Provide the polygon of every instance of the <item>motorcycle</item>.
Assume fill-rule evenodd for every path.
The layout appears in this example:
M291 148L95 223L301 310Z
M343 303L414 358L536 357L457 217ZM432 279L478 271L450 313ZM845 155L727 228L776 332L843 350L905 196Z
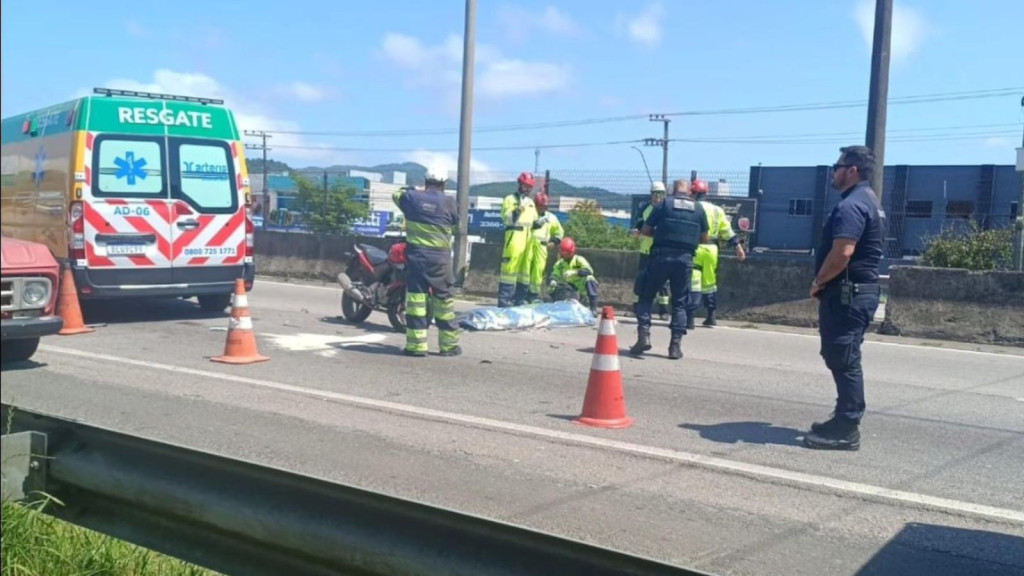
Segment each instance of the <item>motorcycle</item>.
M366 244L356 244L353 252L346 252L349 262L346 271L338 274L337 280L342 289L341 304L343 314L346 320L354 324L362 324L374 310L385 312L393 329L397 332L406 333L405 307L406 293L405 267L406 263L405 254L406 242L400 241L390 247L388 251Z

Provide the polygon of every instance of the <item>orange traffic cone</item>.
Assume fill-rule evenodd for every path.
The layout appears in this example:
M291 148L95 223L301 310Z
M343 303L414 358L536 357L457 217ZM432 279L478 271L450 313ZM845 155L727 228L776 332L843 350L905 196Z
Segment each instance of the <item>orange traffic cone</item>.
M62 271L56 309L56 314L63 319L63 328L57 333L61 335L74 335L94 332L96 330L85 325L72 272L70 266L64 265Z
M220 356L211 358L211 361L232 364L246 364L270 360L258 352L243 279L237 279L236 288L232 301L232 308L224 354Z
M624 397L622 378L619 360L619 351L615 329L614 313L611 307L605 306L602 312L582 413L574 422L591 426L606 428L625 428L633 424L633 419L627 416Z

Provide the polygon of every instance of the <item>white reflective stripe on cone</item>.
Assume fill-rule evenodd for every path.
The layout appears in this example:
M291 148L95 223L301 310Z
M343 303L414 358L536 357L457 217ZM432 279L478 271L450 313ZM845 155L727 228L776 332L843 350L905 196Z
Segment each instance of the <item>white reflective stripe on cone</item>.
M247 294L238 295L233 295L232 302L232 307L248 307Z
M230 317L229 328L231 330L252 330L253 328L251 317L247 316L245 316L238 318Z
M594 354L592 361L591 369L594 370L606 372L620 371L620 366L619 357L615 355Z
M602 319L599 326L599 335L615 335L614 322L611 320Z

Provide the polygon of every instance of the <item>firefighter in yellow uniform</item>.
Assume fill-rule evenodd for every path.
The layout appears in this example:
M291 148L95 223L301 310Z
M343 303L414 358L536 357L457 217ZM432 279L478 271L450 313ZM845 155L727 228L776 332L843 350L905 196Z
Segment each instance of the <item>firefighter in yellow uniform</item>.
M590 309L593 314L597 315L598 285L593 268L585 258L576 254L576 246L573 239L565 237L559 245L559 251L560 257L553 267L551 275L550 285L555 286L560 282L568 284L575 288L578 298L582 301L585 295Z
M530 283L527 301L532 302L539 300L540 294L549 257L549 251L559 245L564 235L564 230L556 215L548 211L550 199L546 192L540 191L534 201L538 216L532 226L532 236L529 249L530 269Z
M639 288L643 283L643 276L653 243L653 237L641 235L639 233L644 223L653 211L664 199L666 192L666 188L663 182L657 181L652 183L650 200L640 209L640 216L632 232L634 236L639 236L640 240L639 252L640 256L637 276L634 285L634 309L639 299ZM668 317L669 299L669 291L666 283L657 293L656 302L659 307L659 318L665 321Z
M708 186L705 181L695 180L692 185L693 195L700 202L707 216L709 231L709 243L700 245L694 259L702 260L701 281L701 303L708 312L702 325L709 328L717 325L715 314L717 307L717 269L719 258L719 242L735 247L738 261L743 262L747 256L738 236L732 228L730 218L721 207L710 202L702 201L708 193ZM688 326L693 327L693 314L688 314Z
M529 197L535 183L534 176L526 171L518 176L516 192L505 197L501 209L501 216L505 227L503 255L499 280L498 307L510 307L524 304L529 290L530 276L530 265L529 250L533 224L537 217L537 212L533 200Z

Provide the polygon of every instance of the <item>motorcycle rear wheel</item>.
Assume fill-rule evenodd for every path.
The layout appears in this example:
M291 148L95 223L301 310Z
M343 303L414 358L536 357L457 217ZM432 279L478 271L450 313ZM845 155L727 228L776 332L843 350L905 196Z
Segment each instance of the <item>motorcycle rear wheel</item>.
M372 307L359 303L343 292L341 299L341 307L344 318L349 322L355 324L359 324L365 321L373 311Z

